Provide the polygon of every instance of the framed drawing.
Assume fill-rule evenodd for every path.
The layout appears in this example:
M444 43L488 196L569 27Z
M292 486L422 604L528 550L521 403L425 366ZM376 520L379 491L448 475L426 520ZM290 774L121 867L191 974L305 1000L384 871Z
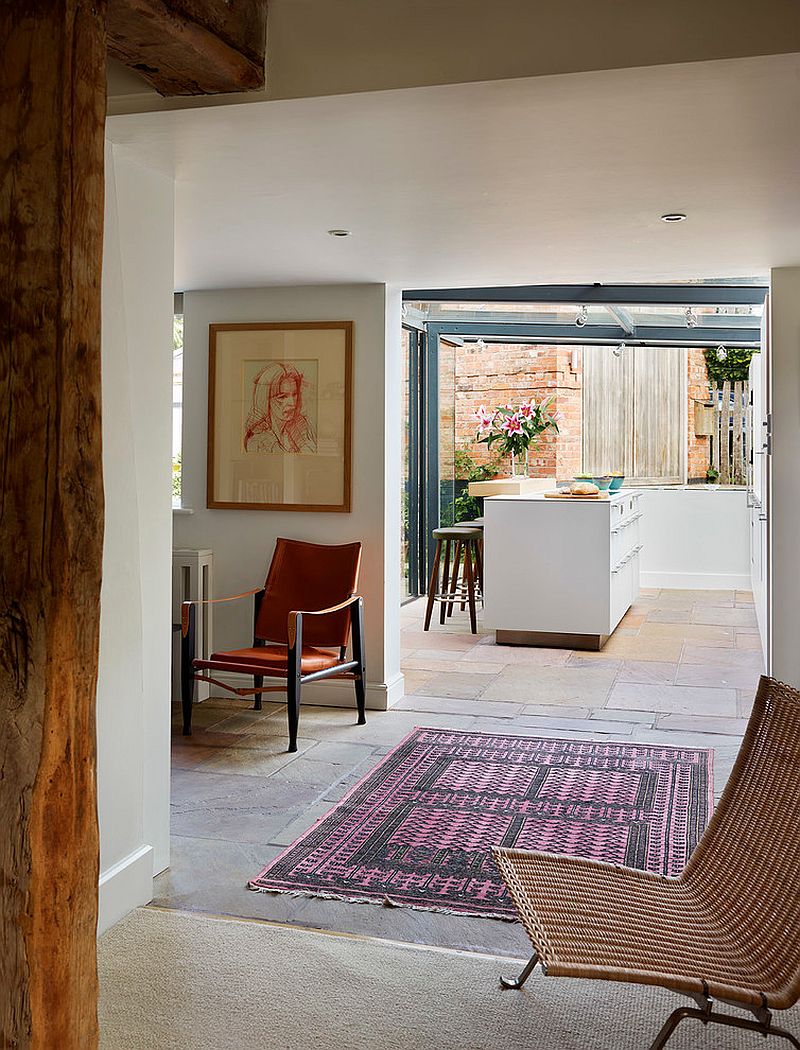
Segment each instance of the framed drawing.
M351 511L351 407L353 322L316 322L211 324L209 335L208 508L340 512Z

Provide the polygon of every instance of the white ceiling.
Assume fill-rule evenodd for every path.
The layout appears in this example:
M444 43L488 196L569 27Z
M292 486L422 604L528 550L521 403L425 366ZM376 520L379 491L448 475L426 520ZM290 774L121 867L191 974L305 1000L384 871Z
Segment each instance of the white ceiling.
M325 282L388 282L413 287L603 281L643 281L762 275L772 266L800 264L800 134L800 54L636 69L112 117L107 134L146 163L174 169L176 180L176 288L183 289ZM686 211L689 221L669 226L658 219L666 211ZM338 226L352 230L350 239L332 239L325 231Z

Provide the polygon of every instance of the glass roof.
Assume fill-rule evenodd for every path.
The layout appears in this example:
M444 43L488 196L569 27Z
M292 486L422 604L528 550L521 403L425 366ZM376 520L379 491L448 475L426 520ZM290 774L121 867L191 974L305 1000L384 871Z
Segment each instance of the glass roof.
M518 321L545 324L573 324L581 305L576 304L528 303L503 304L488 302L410 302L405 304L424 320L495 321L508 323ZM687 307L662 305L657 306L620 304L620 309L635 326L682 327L748 327L759 328L764 305L728 306L693 306L687 318ZM593 304L587 306L587 324L616 325L621 322L613 306Z

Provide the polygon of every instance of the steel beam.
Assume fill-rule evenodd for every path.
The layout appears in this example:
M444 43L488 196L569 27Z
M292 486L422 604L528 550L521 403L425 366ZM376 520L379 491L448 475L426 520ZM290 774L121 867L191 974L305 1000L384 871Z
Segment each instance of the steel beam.
M456 336L482 338L488 341L548 344L616 344L623 341L632 346L716 347L717 346L755 348L760 345L760 331L752 328L729 328L657 326L637 325L635 337L618 325L587 325L580 327L573 324L538 324L487 322L458 322L445 321L427 323L428 334L437 339Z
M405 301L456 302L537 303L639 305L762 305L767 292L767 286L711 284L671 285L648 285L626 284L612 285L591 284L587 285L546 285L437 289L413 289L402 292Z

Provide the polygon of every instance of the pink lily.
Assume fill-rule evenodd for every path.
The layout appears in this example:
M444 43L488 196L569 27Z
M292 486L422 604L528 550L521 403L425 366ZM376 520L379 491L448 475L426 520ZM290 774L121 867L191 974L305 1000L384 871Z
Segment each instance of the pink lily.
M481 432L485 431L491 427L493 419L493 416L489 414L485 406L486 405L480 405L475 414L475 418L479 425L479 429Z
M503 421L500 425L500 429L502 430L510 436L523 433L523 427L519 415L515 413Z

